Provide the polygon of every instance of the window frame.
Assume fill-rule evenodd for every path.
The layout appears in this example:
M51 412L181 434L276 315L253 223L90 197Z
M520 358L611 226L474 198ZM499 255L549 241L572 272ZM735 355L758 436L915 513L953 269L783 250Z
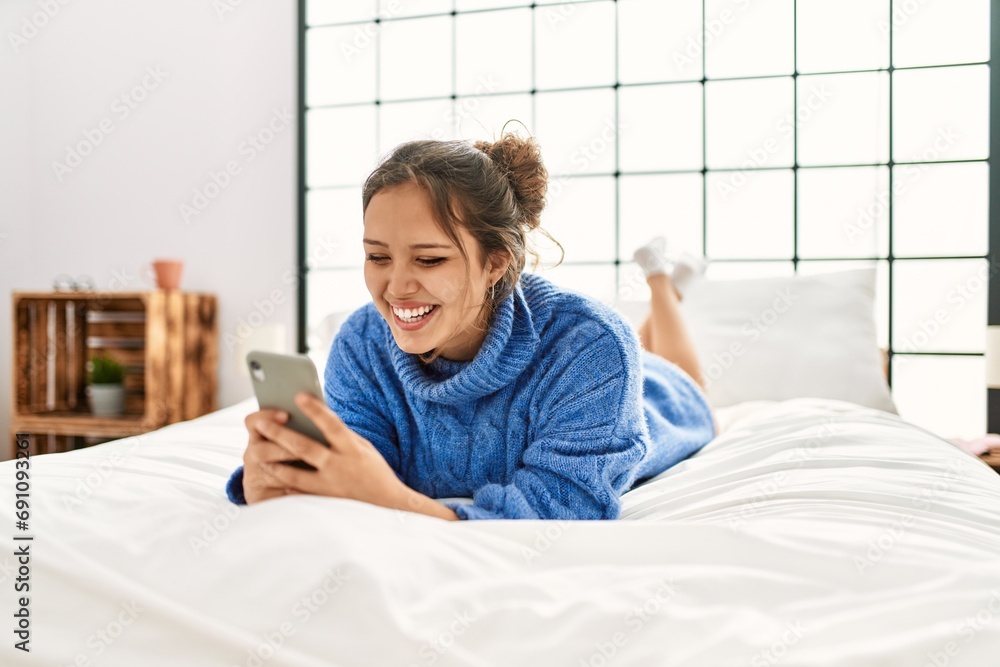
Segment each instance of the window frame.
M893 382L893 359L897 356L945 356L984 357L982 352L899 351L893 348L895 262L986 259L990 268L988 291L988 325L1000 325L1000 278L997 274L995 252L1000 246L1000 196L1000 170L989 169L989 249L986 255L968 255L895 258L893 251L894 215L893 169L898 165L984 162L989 166L992 160L961 160L911 163L893 161L893 113L895 72L935 68L943 65L928 65L897 68L893 66L893 21L889 21L889 63L887 68L856 70L850 72L888 72L889 161L869 164L801 166L798 162L799 122L795 121L792 142L793 162L790 167L759 167L763 169L790 170L792 175L793 217L792 258L712 258L714 262L790 261L796 275L801 263L838 261L870 263L888 261L888 384ZM867 166L888 168L889 178L888 234L889 238L888 256L843 257L803 258L799 256L799 171L805 169ZM297 112L298 118L296 263L297 267L296 346L299 353L307 353L308 279L311 271L336 269L310 269L307 256L307 156L306 117L307 32L314 27L307 24L307 0L298 0L298 51ZM990 60L985 63L964 63L944 66L972 66L986 64L989 69L990 130L989 155L1000 154L1000 71L990 65L1000 54L1000 0L990 0ZM766 76L710 78L705 77L706 49L701 49L702 67L700 78L663 82L673 84L701 83L702 101L702 169L682 172L702 175L702 252L708 254L708 205L709 173L717 174L744 169L707 169L707 113L706 94L708 82L770 78ZM622 173L619 168L620 143L615 142L615 250L614 269L616 284L620 286L622 267L630 262L622 258L619 242L621 228L619 194ZM793 71L791 75L793 87L793 106L798 104L799 76L813 76L818 73L798 73L798 30L797 1L793 0ZM988 427L990 432L1000 432L1000 389L988 389L987 400ZM618 89L627 86L644 86L653 84L621 84L616 61L615 76L615 114L618 119ZM615 7L615 53L618 60L618 3ZM385 19L381 20L408 20L448 14L441 13ZM524 8L556 3L532 3L526 2L502 9ZM531 97L534 110L538 92L535 88L533 66ZM702 0L702 30L705 38L706 0ZM575 262L577 266L592 264L606 267L608 262ZM452 105L456 98L453 76ZM890 5L890 16L894 0L882 0ZM839 74L847 72L824 72L821 74ZM598 2L603 0L579 0L583 2ZM453 18L460 12L450 11ZM608 86L592 86L602 90Z

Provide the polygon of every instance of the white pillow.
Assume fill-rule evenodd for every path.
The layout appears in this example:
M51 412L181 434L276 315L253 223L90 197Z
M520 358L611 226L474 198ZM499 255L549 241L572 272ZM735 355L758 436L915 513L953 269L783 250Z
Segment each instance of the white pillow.
M838 399L896 414L896 409L882 371L882 358L877 344L874 310L876 272L873 267L823 274L735 280L694 279L688 286L680 309L696 349L706 383L709 401L713 407L725 407L752 400L784 400L803 396ZM621 301L614 305L638 328L649 311L649 302Z

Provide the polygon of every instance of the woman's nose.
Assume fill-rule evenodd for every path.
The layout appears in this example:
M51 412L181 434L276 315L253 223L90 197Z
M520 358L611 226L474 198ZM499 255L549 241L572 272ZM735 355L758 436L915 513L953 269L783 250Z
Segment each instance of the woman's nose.
M412 269L397 264L392 267L389 279L388 290L391 294L398 296L412 295L416 282Z

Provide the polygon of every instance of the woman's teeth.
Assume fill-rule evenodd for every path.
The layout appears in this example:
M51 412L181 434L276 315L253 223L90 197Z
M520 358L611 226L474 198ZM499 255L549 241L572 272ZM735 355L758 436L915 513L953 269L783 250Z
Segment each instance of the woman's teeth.
M398 309L394 307L392 309L395 314L402 320L406 322L415 322L420 320L427 316L436 306L425 306L417 309Z

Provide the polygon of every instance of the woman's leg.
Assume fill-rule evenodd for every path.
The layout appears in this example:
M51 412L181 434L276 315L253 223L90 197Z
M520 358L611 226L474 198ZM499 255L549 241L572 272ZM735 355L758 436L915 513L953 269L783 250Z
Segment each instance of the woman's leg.
M647 317L642 325L639 327L638 332L639 337L642 348L648 351L652 351L649 343L650 337L649 329L650 327L650 318L647 314Z
M705 388L704 378L694 348L679 311L679 298L667 274L654 274L646 278L651 290L651 305L650 314L638 331L645 349L674 363L690 375L700 387Z
M645 349L674 363L690 375L703 390L706 388L700 366L692 342L681 317L678 306L680 300L668 276L663 274L647 276L647 281L652 291L650 314L639 330L639 335ZM710 410L716 435L719 433L719 424L714 412Z
M658 237L636 251L633 256L644 272L651 291L651 306L649 315L638 330L640 341L644 349L673 363L685 372L705 391L706 385L694 347L679 311L679 304L685 287L692 279L705 273L707 262L706 258L684 254L675 262L671 263L666 256L666 240ZM713 411L709 408L715 433L719 434L719 425ZM678 280L675 287L674 276Z

